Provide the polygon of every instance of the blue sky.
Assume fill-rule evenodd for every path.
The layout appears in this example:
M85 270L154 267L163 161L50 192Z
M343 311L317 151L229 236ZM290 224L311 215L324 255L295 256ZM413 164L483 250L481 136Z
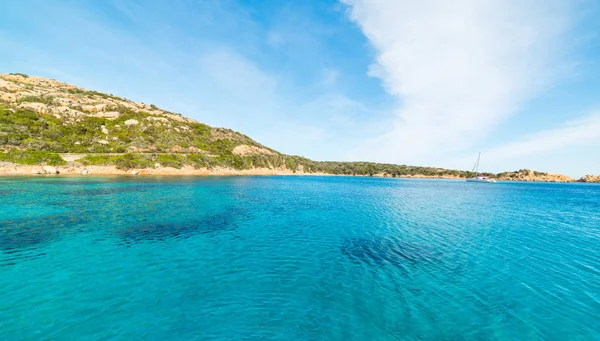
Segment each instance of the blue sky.
M526 168L564 173L574 176L600 172L600 31L596 19L600 14L600 5L592 0L492 1L459 0L451 2L394 0L290 1L108 1L8 1L0 2L0 72L21 72L55 79L157 105L212 125L232 128L282 152L323 160L363 160L469 169L481 150L483 170L498 171Z

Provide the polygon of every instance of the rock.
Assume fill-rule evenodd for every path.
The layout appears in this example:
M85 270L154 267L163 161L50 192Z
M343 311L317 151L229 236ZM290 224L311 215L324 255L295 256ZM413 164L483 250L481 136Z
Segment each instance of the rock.
M34 169L36 170L32 170L31 173L34 174L44 174L44 171L39 169Z
M15 95L10 93L4 93L0 94L0 100L4 102L10 102L12 103L17 101L17 99Z
M104 140L101 140L97 141L98 143L104 145L108 145L109 143L108 141Z
M82 105L81 108L82 111L88 113L96 113L98 111L94 105Z
M140 172L136 170L132 170L130 173L132 174L130 175L138 175L139 173Z
M103 125L102 124L101 129L102 133L105 134L109 134L109 132L107 128Z
M584 176L579 180L579 182L596 183L600 183L600 176L596 175L589 174Z
M19 105L19 109L20 108L32 111L38 113L46 113L48 112L48 108L46 104L42 103L32 102L24 102Z
M91 116L98 117L100 117L110 119L114 119L119 117L119 112L115 111L110 111L106 112L98 112Z
M519 181L527 181L550 182L571 182L575 180L564 175L554 173L544 172L538 172L527 169L522 169L516 172L506 172L498 174L498 180Z
M50 166L44 166L43 169L47 174L59 174L59 172L57 168Z
M87 169L84 169L78 172L82 175L88 175L89 173Z
M131 126L139 124L139 121L138 121L134 119L129 119L131 120L127 120L123 123L127 126Z
M95 108L97 112L103 111L107 108L107 104L103 103L95 105Z
M77 145L81 145L81 142L78 141L73 144Z
M233 147L232 153L235 155L245 156L246 155L274 155L274 153L268 149L262 148L256 146L244 145L239 145L234 148Z
M157 163L154 164L155 169L156 168L160 168L161 166L161 164L157 162Z

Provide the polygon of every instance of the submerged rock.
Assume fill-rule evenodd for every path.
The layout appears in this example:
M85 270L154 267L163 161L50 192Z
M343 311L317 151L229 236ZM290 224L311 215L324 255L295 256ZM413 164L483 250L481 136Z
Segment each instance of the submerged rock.
M340 250L351 259L355 261L380 265L385 264L400 265L404 263L414 264L424 262L431 262L438 256L430 249L420 245L403 241L395 238L370 239L364 238L357 238L347 240Z

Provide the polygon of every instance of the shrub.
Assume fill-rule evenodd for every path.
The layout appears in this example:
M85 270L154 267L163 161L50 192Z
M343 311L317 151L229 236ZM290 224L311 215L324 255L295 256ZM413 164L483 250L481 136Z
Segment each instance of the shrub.
M207 167L209 166L211 162L210 158L203 154L190 154L188 155L187 156L187 163L190 164L196 168L200 168Z
M161 166L170 167L176 168L179 169L185 164L186 158L185 156L177 154L158 154L157 157L157 162L161 164Z
M57 153L42 151L24 150L26 151L17 150L13 150L7 153L0 153L0 161L11 162L19 164L32 165L39 165L44 163L55 166L67 164Z
M24 97L17 100L17 103L30 102L42 103L48 105L52 105L54 101L53 97L47 96L41 96L43 97L37 96L26 96L28 97Z
M9 75L16 75L21 76L25 78L29 78L29 76L25 74L21 73L9 73Z
M127 153L127 154L122 155L114 157L114 163L117 169L126 170L136 168L148 168L152 166L152 161L147 159L144 155Z

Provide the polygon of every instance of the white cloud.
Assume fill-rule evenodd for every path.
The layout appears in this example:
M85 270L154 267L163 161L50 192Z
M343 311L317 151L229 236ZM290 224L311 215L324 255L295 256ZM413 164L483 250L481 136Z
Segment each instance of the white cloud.
M564 1L478 0L439 1L435 0L414 1L406 0L341 0L350 6L350 16L358 24L377 51L377 59L370 69L370 74L381 79L387 91L399 100L395 123L386 133L368 141L354 153L357 157L405 163L430 163L438 156L460 151L485 137L499 122L508 117L526 100L549 86L557 75L556 59L560 58L562 35L567 25L568 9Z
M496 163L500 163L512 159L537 154L559 151L568 147L587 146L600 142L600 112L595 112L583 118L567 122L561 127L556 128L536 133L529 136L520 141L513 142L490 150L486 152L486 157L490 158Z

